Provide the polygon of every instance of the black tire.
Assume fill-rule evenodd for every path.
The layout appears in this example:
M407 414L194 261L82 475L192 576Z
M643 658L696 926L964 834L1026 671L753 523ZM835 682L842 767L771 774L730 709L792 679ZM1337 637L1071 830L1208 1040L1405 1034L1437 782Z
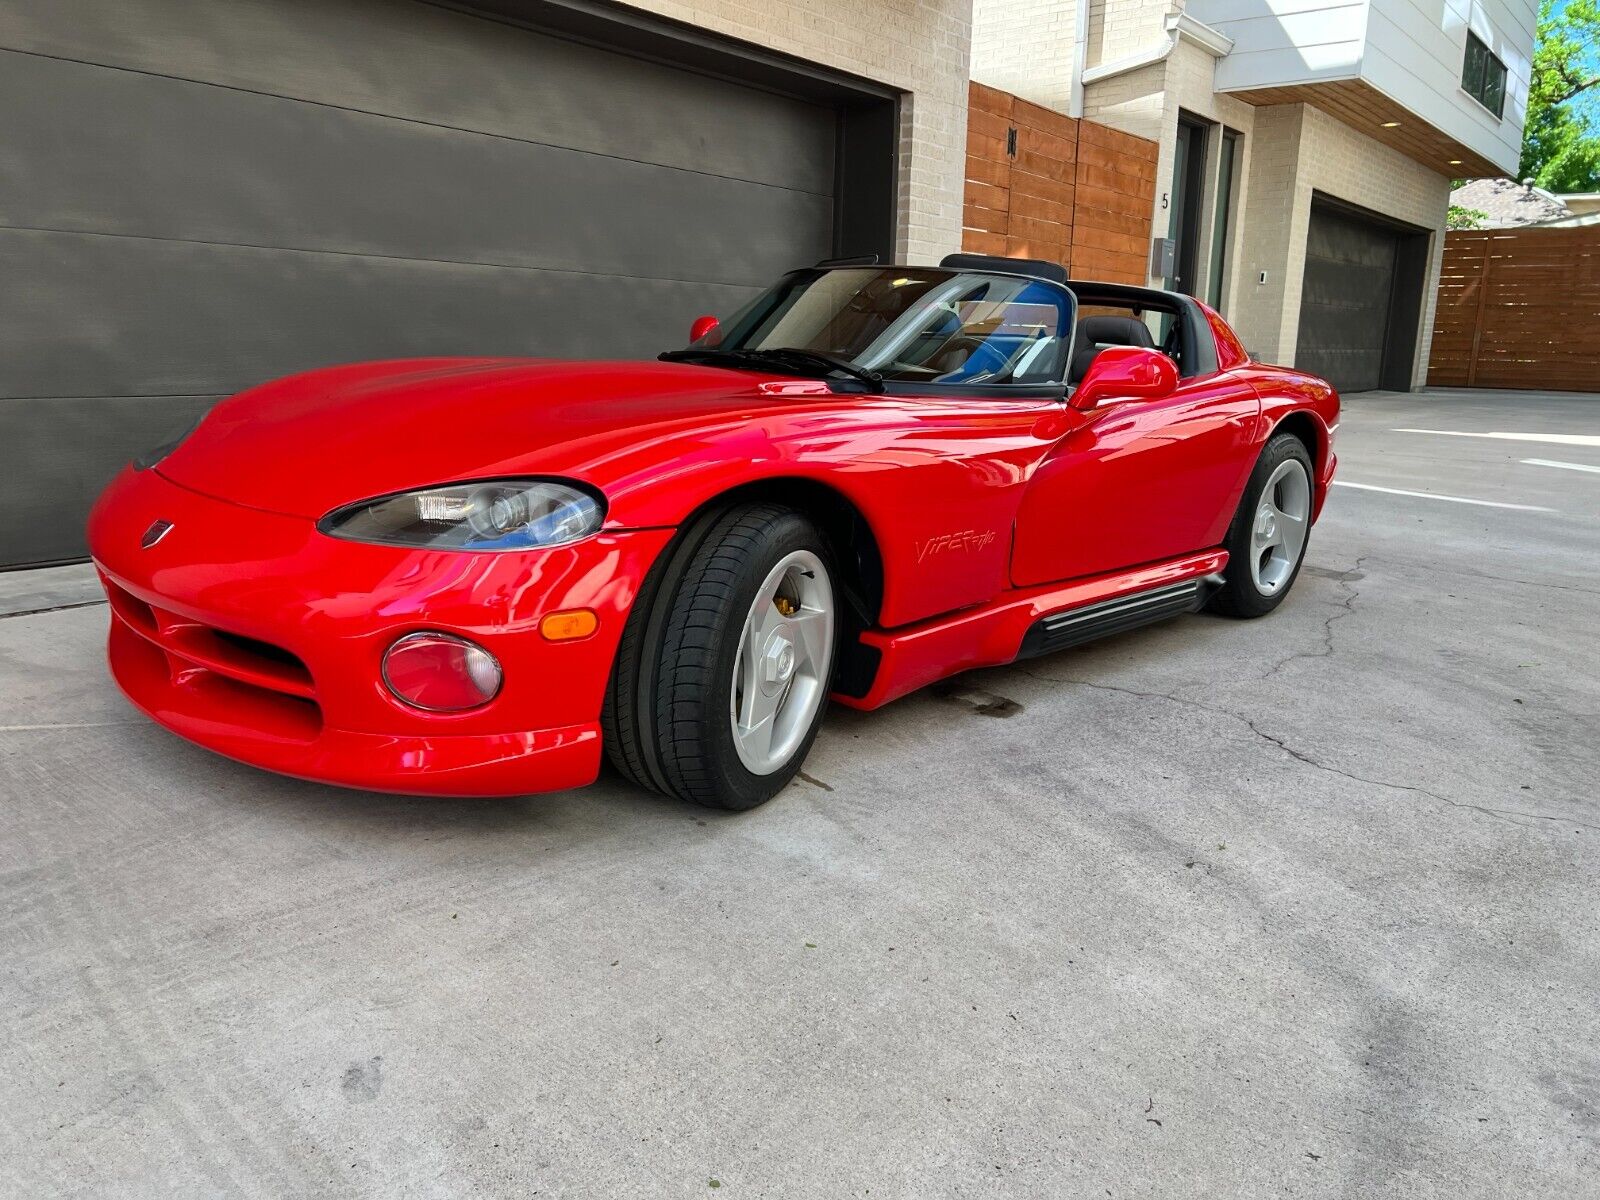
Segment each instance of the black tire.
M649 576L632 610L620 644L602 719L607 753L620 773L638 785L707 806L733 810L754 808L782 790L798 772L817 733L826 704L820 706L809 729L783 768L761 776L744 767L728 720L732 680L745 619L763 581L778 561L795 550L810 550L833 572L826 542L805 516L777 504L746 504L709 513L683 532Z
M667 785L655 760L654 738L646 734L654 725L654 699L659 661L657 650L668 607L695 552L723 512L708 512L683 527L649 572L630 611L613 666L602 714L603 745L614 768L636 786L665 793Z
M1272 594L1264 594L1256 585L1248 562L1252 549L1253 520L1265 485L1279 466L1288 459L1297 459L1305 469L1314 500L1315 474L1313 461L1304 443L1292 433L1280 433L1273 436L1264 448L1248 481L1224 544L1230 558L1224 573L1225 582L1209 599L1207 606L1213 612L1236 618L1256 618L1271 612L1284 600L1296 581L1309 543L1309 531L1288 579Z

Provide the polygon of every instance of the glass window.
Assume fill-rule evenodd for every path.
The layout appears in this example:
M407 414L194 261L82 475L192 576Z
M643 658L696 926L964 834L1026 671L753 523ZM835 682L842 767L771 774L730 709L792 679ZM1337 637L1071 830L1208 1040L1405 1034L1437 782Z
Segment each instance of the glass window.
M1463 89L1499 119L1503 114L1507 73L1504 63L1495 56L1481 39L1469 32L1467 38L1462 80Z
M1235 194L1240 132L1224 128L1219 148L1218 180L1217 197L1214 213L1207 287L1207 303L1221 311L1227 249Z
M1066 289L1035 279L935 269L873 267L802 271L787 277L733 320L716 349L727 352L793 350L817 351L879 373L885 380L949 384L1045 384L1064 379L1066 346L1073 324L1073 298Z
M1197 294L1198 247L1201 219L1208 127L1182 113L1177 130L1168 234L1174 243L1174 272L1165 280L1168 289L1193 295Z

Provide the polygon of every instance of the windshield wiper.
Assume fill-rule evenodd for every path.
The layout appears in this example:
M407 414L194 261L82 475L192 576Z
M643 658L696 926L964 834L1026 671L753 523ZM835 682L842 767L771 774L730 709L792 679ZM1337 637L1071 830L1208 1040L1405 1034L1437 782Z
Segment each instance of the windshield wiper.
M878 393L885 391L884 378L880 372L859 366L843 356L811 349L784 347L754 352L775 357L779 356L800 363L805 363L840 372L863 383L871 391Z
M781 348L750 350L725 350L709 348L690 348L663 352L657 357L663 361L681 361L738 367L773 368L801 374L842 374L863 384L869 392L880 393L886 390L882 375L877 371L861 367L840 356L810 349L785 347Z

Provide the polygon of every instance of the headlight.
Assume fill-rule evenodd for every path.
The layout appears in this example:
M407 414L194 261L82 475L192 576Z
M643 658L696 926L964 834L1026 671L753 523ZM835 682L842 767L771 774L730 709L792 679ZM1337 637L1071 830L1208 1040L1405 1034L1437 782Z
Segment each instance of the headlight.
M426 548L483 551L520 550L563 545L597 533L604 519L604 505L597 494L568 483L549 480L513 479L451 485L419 490L348 505L325 516L317 526L325 534L355 541Z
M207 415L203 413L191 421L180 432L154 447L136 456L132 461L133 468L140 471L148 469L163 460L197 429Z

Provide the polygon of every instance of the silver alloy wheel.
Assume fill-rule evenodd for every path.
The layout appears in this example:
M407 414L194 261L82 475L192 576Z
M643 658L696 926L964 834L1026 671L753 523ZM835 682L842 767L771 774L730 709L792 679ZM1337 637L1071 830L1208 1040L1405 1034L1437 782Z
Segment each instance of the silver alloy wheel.
M1260 495L1252 526L1250 565L1254 585L1262 595L1273 596L1286 585L1294 573L1307 539L1311 510L1311 485L1306 469L1298 459L1291 458L1283 462L1273 471Z
M773 567L759 589L744 624L730 691L730 716L735 746L745 767L755 775L769 775L784 767L804 740L825 698L834 648L834 601L830 578L819 557L807 550L790 552Z

